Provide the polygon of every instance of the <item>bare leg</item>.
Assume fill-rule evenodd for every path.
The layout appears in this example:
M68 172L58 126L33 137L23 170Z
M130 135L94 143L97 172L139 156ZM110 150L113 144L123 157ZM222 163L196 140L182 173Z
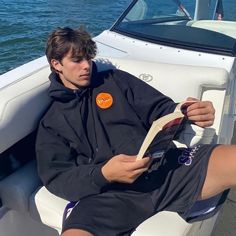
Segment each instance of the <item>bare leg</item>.
M212 153L209 162L206 179L201 193L200 199L206 199L215 195L229 188L236 186L236 145L222 145L215 148Z
M60 236L93 236L93 235L86 231L78 229L69 229L71 230L67 230Z

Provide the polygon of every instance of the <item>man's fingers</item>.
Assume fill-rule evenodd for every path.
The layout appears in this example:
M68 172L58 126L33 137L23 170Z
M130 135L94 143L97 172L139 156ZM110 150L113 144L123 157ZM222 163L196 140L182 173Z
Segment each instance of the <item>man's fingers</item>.
M205 121L213 121L214 119L214 115L212 114L203 114L201 115L194 115L188 116L188 118L189 120L198 122Z
M195 122L195 124L199 126L205 128L203 127L208 127L213 125L214 122L212 121L203 121L199 122Z
M134 170L133 173L135 175L140 175L144 172L148 170L148 167L144 167L146 168L142 168Z
M136 157L138 156L130 156L122 154L119 154L121 155L117 155L115 158L119 161L126 162L135 162L136 161Z
M191 97L189 97L185 100L188 101L199 101L199 99Z
M151 161L151 158L150 157L147 157L143 158L141 160L137 160L132 162L126 162L128 161L123 162L124 164L124 166L125 170L130 171L138 170L143 168L147 168L148 169L150 165Z
M208 101L201 101L194 103L189 106L188 105L187 112L189 112L193 110L200 111L201 109L203 113L203 111L207 112L211 112L214 113L215 111L214 107L213 106L212 102Z
M147 167L149 166L152 160L152 158L150 157L145 157L139 160L136 160L137 164L137 166L138 168Z

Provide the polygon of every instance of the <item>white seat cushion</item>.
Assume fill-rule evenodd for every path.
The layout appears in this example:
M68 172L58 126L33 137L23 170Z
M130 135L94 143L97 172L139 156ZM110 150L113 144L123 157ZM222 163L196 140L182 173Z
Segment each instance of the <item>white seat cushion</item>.
M62 218L65 207L67 205L68 201L65 200L54 195L48 191L45 187L41 187L41 188L36 191L36 192L32 194L30 201L30 212L33 217L38 219L36 220L40 220L45 224L55 229L59 232L61 231L62 223Z

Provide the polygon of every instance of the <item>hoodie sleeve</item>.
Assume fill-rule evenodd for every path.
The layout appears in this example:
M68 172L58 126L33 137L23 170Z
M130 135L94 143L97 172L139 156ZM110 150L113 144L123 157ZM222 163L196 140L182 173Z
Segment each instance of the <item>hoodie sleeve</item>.
M162 93L146 83L132 75L124 71L116 70L113 75L118 85L122 91L125 95L129 103L136 113L147 127L150 127L153 121L161 117L174 111L177 105L172 99ZM123 82L126 81L126 83Z
M96 164L78 164L77 161L80 157L76 156L77 155L69 146L66 141L61 136L57 134L49 127L45 127L43 120L42 120L39 127L37 136L36 147L36 153L38 165L38 169L39 175L43 183L48 190L54 194L60 197L70 201L77 201L80 199L90 195L101 193L103 188L109 183L102 174L101 169L104 163Z

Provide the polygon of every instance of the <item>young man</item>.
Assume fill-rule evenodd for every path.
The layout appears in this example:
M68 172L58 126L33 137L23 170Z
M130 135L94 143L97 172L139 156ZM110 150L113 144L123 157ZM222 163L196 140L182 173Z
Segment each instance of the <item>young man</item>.
M52 70L50 77L51 83L49 90L49 94L52 99L52 104L40 123L36 145L39 174L46 187L54 194L70 201L78 202L64 223L62 236L92 235L101 236L129 235L143 221L159 211L166 210L178 212L183 218L187 220L187 214L197 200L211 197L236 184L236 146L223 146L199 145L191 149L177 149L172 145L162 160L153 160L148 155L137 162L136 156L149 128L154 120L173 111L177 105L172 100L128 73L118 70L110 70L98 73L95 64L92 60L96 54L96 46L87 32L68 28L59 28L50 34L47 43L46 54ZM187 108L186 116L192 122L202 127L213 125L214 115L214 109L211 103L206 101L198 101ZM191 163L187 165L179 160L180 155L190 159Z

